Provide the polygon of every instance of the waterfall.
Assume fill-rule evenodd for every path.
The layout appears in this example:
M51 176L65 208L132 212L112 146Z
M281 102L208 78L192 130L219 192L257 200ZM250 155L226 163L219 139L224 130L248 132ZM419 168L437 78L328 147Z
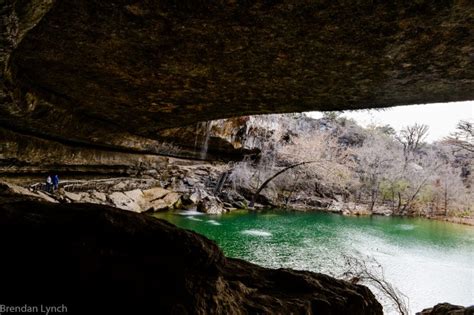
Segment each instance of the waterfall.
M201 146L200 154L199 156L202 160L206 159L208 149L208 145L209 141L211 128L212 127L212 123L211 121L208 121L199 123L200 124L199 129L201 129L200 132L203 132ZM195 145L197 150L198 137L196 134L196 140Z
M204 129L205 134L204 135L204 139L203 143L201 147L200 158L202 159L206 159L208 148L208 144L210 136L211 126L211 121L210 123L209 121L204 123L205 128Z
M195 135L194 152L197 152L199 136L200 132L201 123L199 122L196 124Z

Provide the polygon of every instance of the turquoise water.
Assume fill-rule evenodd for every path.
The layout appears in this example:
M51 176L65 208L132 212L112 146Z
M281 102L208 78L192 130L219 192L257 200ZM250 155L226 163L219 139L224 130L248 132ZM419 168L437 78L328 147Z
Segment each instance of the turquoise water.
M227 256L241 258L257 264L273 268L285 267L333 274L337 276L342 273L341 254L347 254L352 256L373 258L382 265L385 279L393 285L409 298L409 306L413 313L441 302L448 302L453 304L470 305L474 304L474 228L450 223L420 219L388 217L349 217L317 212L311 213L283 212L256 213L240 212L217 216L209 216L191 212L185 212L180 214L162 213L154 216L165 219L181 227L198 232L217 242Z

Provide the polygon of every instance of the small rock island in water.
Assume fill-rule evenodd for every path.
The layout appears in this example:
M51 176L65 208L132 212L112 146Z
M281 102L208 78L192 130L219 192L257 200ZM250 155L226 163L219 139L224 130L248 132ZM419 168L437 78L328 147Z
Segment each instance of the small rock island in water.
M472 187L473 133L471 116L461 120L451 134L435 142L427 143L428 126L418 122L398 130L381 123L363 127L338 111L426 103L474 100L473 26L474 6L468 1L401 1L377 3L310 1L106 1L7 0L0 3L0 249L0 313L39 310L76 313L109 312L188 314L473 314L474 197ZM322 110L323 116L317 119L300 112Z

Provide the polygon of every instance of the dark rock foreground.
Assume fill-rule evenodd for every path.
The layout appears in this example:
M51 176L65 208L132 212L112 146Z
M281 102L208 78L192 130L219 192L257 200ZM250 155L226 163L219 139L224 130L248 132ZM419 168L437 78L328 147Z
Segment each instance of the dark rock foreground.
M49 204L10 196L0 201L0 246L2 253L0 264L0 281L1 304L65 304L70 312L82 313L100 310L108 313L129 311L135 314L145 313L176 314L243 314L247 313L286 314L382 314L382 308L368 288L332 278L323 274L283 269L276 270L268 269L237 259L226 258L215 243L195 233L181 229L161 220L104 206L88 204Z
M438 304L432 308L425 309L421 312L416 314L419 315L473 315L474 313L474 305L466 308L462 306L454 305L452 305L448 303L441 303L439 304Z

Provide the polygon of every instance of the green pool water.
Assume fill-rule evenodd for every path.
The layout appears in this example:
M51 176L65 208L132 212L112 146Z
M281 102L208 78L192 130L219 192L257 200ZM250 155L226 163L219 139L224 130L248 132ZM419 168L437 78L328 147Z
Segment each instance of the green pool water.
M342 254L373 258L382 265L386 280L395 286L409 298L409 305L412 313L442 302L446 302L468 306L474 304L474 231L473 227L423 219L388 217L348 217L318 212L308 213L277 211L260 213L239 212L217 216L202 215L194 212L174 213L162 213L154 215L171 222L178 226L198 232L217 242L227 256L241 258L260 265L273 268L286 267L296 269L338 274L338 263ZM387 309L387 313L393 312Z

